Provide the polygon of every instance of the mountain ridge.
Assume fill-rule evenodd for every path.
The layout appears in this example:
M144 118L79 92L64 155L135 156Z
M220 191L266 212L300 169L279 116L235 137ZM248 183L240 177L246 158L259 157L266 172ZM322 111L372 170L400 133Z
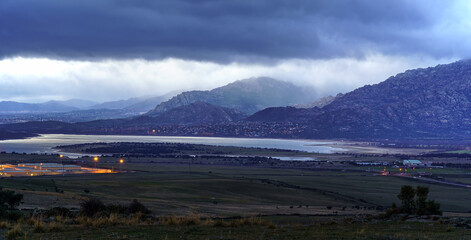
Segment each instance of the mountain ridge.
M162 103L146 114L153 116L157 115L176 107L190 104L197 101L205 102L222 107L235 109L250 114L268 107L293 105L299 103L305 103L309 99L314 100L316 96L312 96L312 92L301 87L296 86L290 83L265 77L259 77L240 80L234 82L208 91L190 91L184 92Z

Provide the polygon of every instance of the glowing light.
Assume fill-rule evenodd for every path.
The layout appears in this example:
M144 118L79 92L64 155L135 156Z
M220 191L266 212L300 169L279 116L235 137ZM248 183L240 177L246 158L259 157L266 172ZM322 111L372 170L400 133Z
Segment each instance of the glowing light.
M154 133L157 131L155 129L151 131Z
M120 158L119 163L123 164L125 162L123 161L125 160L121 159Z
M98 162L99 158L98 157L94 157L93 160L96 162Z
M63 155L59 155L60 158L63 158Z

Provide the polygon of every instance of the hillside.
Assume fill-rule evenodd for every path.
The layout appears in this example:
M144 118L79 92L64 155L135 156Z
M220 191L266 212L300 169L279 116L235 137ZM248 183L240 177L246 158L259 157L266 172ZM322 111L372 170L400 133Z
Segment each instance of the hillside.
M291 106L289 107L279 107L267 108L256 113L248 117L245 121L256 122L290 122L303 123L305 124L322 113L321 109L316 107L310 108L296 108Z
M160 104L147 114L154 116L167 111L173 108L190 104L199 101L204 102L223 107L235 109L245 113L251 114L268 107L283 106L305 103L316 99L315 91L293 85L293 84L265 77L255 78L240 80L222 87L217 88L210 91L191 91L182 93L174 97L167 101Z
M246 117L246 115L237 110L226 108L221 107L203 102L198 101L191 104L174 108L155 117L155 123L164 124L177 124L184 125L191 124L226 123L241 120Z
M323 108L324 113L313 119L310 123L310 129L307 136L329 137L362 138L468 138L471 131L471 60L466 60L448 64L422 69L410 70L392 77L381 83L371 86L367 85L344 95Z

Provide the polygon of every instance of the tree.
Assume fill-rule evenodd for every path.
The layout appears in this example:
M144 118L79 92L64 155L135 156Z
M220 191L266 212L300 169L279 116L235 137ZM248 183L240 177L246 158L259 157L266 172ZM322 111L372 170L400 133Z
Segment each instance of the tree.
M416 208L414 197L416 193L413 187L408 185L404 185L401 187L401 191L400 194L396 196L402 201L402 206L401 204L400 210L402 213L406 213L411 214L415 212Z
M417 186L416 193L417 197L416 198L417 214L419 215L423 215L426 214L427 202L426 203L428 192L429 194L429 188L427 187L421 186Z
M0 186L0 217L6 217L10 216L11 211L18 207L21 202L23 198L23 194L18 194L13 191L9 190L3 190Z
M412 186L405 185L401 187L401 192L397 197L403 202L398 212L402 213L422 215L441 215L442 213L440 209L440 204L432 200L427 201L428 194L429 192L429 188L424 186L418 186L415 190ZM394 203L392 209L397 209Z

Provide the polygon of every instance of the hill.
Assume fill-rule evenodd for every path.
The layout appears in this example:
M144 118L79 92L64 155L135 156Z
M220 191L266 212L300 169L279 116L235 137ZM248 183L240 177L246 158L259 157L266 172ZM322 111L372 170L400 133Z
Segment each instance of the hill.
M471 60L462 60L454 63L421 69L410 70L392 77L381 83L374 85L368 85L348 93L341 97L337 98L331 103L323 108L323 113L310 121L307 136L314 137L373 138L468 138L471 131Z
M155 117L155 123L164 124L177 124L181 125L196 124L209 124L207 123L215 124L226 123L241 120L248 116L238 111L233 109L225 108L203 102L199 101L191 104L174 108L163 113Z
M209 91L190 91L182 93L160 104L153 110L148 113L148 115L155 116L167 111L173 108L190 104L194 102L200 101L223 107L236 109L242 112L251 114L268 107L281 106L285 106L309 102L317 98L313 90L311 90L293 85L294 84L264 77L241 80Z
M256 113L248 117L245 121L256 122L290 122L303 123L305 124L322 113L321 109L317 107L309 108L297 108L289 106L290 107L279 107L267 108Z

